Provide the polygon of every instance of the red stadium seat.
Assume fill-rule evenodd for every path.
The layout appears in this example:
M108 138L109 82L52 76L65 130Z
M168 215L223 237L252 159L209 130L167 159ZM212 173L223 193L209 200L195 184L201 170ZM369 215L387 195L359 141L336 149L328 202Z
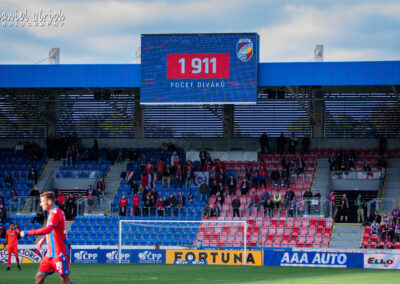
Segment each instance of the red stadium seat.
M396 249L400 249L400 242L396 242L394 245L395 250Z
M372 234L370 238L371 240L371 242L377 242L378 238L378 235L376 234Z
M366 234L370 235L371 231L371 227L369 226L365 226L364 229L364 234Z
M378 244L378 248L384 248L385 247L385 243L382 241L381 240Z
M368 243L369 242L369 238L370 238L369 234L364 234L363 237L363 242L367 242Z
M311 218L310 219L310 226L312 226L316 227L317 225L317 218L313 217Z
M275 240L273 243L273 247L280 247L280 245L281 241L279 240Z
M298 241L297 243L297 247L301 247L300 248L304 247L304 242L302 241Z
M363 248L368 248L368 244L369 246L368 242L364 242L363 244Z
M272 247L272 242L268 240L264 242L264 247Z
M330 234L326 233L324 233L323 236L323 241L329 242L330 240Z
M329 242L327 241L323 241L321 245L322 248L328 248L329 246Z
M312 246L312 241L306 241L305 246L307 248L311 248Z
M289 242L290 238L290 233L286 233L286 231L283 235L283 241Z
M293 248L296 247L296 240L291 240L289 243L289 247Z
M385 244L385 248L388 249L392 249L393 247L393 243L392 242L388 242Z
M289 242L285 240L282 240L281 244L279 245L282 247L288 247L289 246Z
M323 234L324 228L322 225L318 225L317 228L316 233Z
M299 234L292 233L291 236L290 241L297 241L298 235Z
M324 231L326 233L331 234L332 228L331 226L325 226Z
M375 249L377 245L376 242L370 242L369 245L370 250L371 249Z

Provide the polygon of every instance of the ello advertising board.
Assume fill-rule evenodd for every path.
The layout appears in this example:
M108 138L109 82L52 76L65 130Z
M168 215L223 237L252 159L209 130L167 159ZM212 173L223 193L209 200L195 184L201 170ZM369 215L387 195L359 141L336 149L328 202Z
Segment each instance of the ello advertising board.
M400 269L400 254L370 254L366 253L365 255L364 253L364 268L385 269Z
M266 250L264 253L264 265L269 266L288 266L311 267L325 267L348 268L363 268L363 253L352 253L330 252L313 252L291 251L270 251Z
M141 35L141 104L156 104L225 103L257 103L257 70L259 58L259 36L255 33L239 33L235 34L156 34Z
M84 249L80 250L79 249L71 251L71 263L118 263L118 258L119 254L117 249ZM146 250L134 249L136 250L130 249L132 250L122 250L121 255L121 263L136 263L157 264L161 264L165 263L165 250L154 250L150 249Z
M243 265L243 251L233 250L167 250L166 255L166 264L196 264L219 265ZM247 264L249 265L262 266L262 251L247 251Z

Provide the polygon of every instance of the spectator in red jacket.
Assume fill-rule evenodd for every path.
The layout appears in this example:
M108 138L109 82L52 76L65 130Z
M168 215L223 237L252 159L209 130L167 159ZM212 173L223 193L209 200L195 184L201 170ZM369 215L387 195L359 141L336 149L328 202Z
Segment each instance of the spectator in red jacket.
M155 207L156 205L156 208L158 216L164 216L164 203L161 197L157 200Z
M136 192L134 196L132 198L132 202L131 215L138 216L140 212L140 197L138 193Z
M59 194L58 192L57 201L58 205L60 209L64 211L64 207L65 197L61 191Z
M125 196L125 194L123 194L119 201L119 215L122 216L126 216L126 212L128 203L128 201Z

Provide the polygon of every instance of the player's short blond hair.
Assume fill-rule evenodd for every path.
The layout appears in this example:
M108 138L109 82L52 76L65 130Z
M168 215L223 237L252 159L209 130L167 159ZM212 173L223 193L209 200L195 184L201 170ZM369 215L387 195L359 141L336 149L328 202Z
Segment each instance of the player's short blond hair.
M40 194L41 199L42 197L52 201L55 202L55 196L54 192L53 192L47 191L49 192L44 192Z

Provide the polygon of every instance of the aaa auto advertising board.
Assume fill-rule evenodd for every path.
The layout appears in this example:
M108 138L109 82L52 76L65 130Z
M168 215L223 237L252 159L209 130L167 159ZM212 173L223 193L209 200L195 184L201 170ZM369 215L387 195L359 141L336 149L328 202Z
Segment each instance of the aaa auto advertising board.
M363 268L363 254L361 253L328 252L300 251L270 251L266 250L264 253L264 265L269 266L288 266L311 267L322 267Z

